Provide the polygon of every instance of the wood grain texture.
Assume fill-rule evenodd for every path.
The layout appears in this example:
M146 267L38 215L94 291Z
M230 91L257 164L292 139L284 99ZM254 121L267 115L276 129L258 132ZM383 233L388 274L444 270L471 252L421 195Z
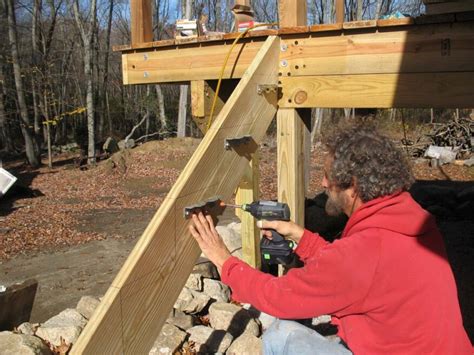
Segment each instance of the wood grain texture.
M335 5L336 19L336 23L343 23L345 18L344 0L335 0Z
M153 40L152 23L151 0L130 0L131 24L131 44L134 45L145 42L150 42Z
M307 5L305 0L281 0L278 2L279 6L279 28L287 27L302 26L307 26Z
M291 39L282 39L282 44L287 46L287 50L280 53L280 72L282 77L291 76L353 74L386 73L469 71L474 69L474 22L463 22L461 23L405 27L397 27L385 28L374 33L360 32L356 34L344 34L340 36L295 37Z
M461 12L474 11L474 0L457 0L459 1L454 1L435 3L425 5L426 14L431 15L447 13L454 13Z
M124 68L124 83L126 79L128 84L177 82L199 80L218 79L225 57L230 49L230 45L213 46L201 44L183 48L179 47L167 50L163 50L125 54L127 58L126 68ZM224 73L224 79L231 78L240 78L248 67L264 43L257 40L257 42L246 42L238 44L236 46L231 54Z
M471 89L474 78L474 72L433 73L387 74L339 75L315 76L280 78L282 89L282 96L279 102L279 107L316 107L339 108L351 107L360 108L456 108L471 108L474 101L474 90ZM307 92L306 100L297 104L295 98L300 91Z
M303 138L308 130L304 123L303 119L295 108L282 108L280 107L277 114L277 154L278 186L278 200L289 205L291 213L291 220L300 225L304 225L304 207L305 185L305 175L304 171L305 165L305 144Z
M255 218L249 212L243 212L238 208L239 213L237 215L241 221L242 250L243 260L250 265L256 268L260 268L261 264L260 243L260 231L256 226ZM239 187L237 191L235 201L238 205L246 203L250 203L259 199L259 152L257 151L252 154L252 158L245 170L244 174L239 184Z
M276 111L277 94L256 95L257 84L277 84L277 70L275 64L278 58L279 46L279 37L269 37L242 78L239 84L218 116L136 245L72 350L70 354L144 354L148 353L201 251L187 230L189 223L183 216L184 207L219 194L224 199L230 198L249 162L249 154L238 154L238 152L224 150L224 138L251 135L254 141L254 150L263 137Z

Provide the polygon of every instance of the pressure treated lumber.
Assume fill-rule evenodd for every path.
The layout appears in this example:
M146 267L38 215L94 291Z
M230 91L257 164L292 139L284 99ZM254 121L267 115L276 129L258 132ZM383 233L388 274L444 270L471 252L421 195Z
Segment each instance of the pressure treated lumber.
M290 208L292 221L300 225L304 225L304 208L305 196L308 181L305 176L309 176L310 160L310 135L311 129L310 125L305 125L304 119L294 108L283 109L280 107L277 114L277 149L278 163L277 167L278 197L278 201L287 203ZM279 11L281 27L288 26L305 26L307 21L306 12L306 0L281 0ZM285 48L281 46L281 53L286 53ZM297 40L292 43L298 45ZM284 21L282 24L282 17Z
M395 73L469 71L474 70L474 22L462 22L464 23L445 24L405 27L394 27L374 32L365 32L361 30L356 34L344 34L340 36L321 36L315 37L295 36L290 39L282 38L282 44L288 48L280 53L280 71L282 77L293 76L353 74Z
M191 96L192 118L197 125L201 132L206 133L207 129L207 125L213 100L216 93L217 81L202 81L191 81ZM236 215L241 221L242 259L253 267L260 268L261 265L259 244L260 238L260 232L256 225L254 217L240 209L236 209ZM258 199L259 193L259 167L258 150L251 155L251 160L245 170L236 192L236 204L250 203ZM219 113L233 91L238 82L237 80L224 80L221 84L214 113L215 117Z
M449 24L434 24L418 26L397 26L381 27L376 32L372 29L340 30L284 36L280 39L286 50L280 51L279 72L281 77L294 76L322 75L430 72L471 71L474 66L474 20ZM217 79L229 45L201 45L191 47L183 47L125 54L123 56L123 76L125 84L153 83L158 82L179 82L191 80L202 80ZM257 52L263 42L255 41L235 48L224 77L240 77Z
M308 110L299 111L293 108L282 108L280 107L277 114L277 149L278 191L278 200L288 204L291 212L291 220L300 225L304 225L305 171L305 142L303 138L307 131L309 131L308 118Z
M276 94L256 95L257 85L262 84L276 85L277 81L277 70L275 64L278 58L279 38L269 37L242 78L239 84L218 116L136 245L72 350L72 354L144 354L148 353L197 259L200 253L198 246L188 231L189 222L183 218L183 208L214 196L219 195L226 200L230 198L237 185L252 154L264 135L276 111ZM237 137L250 134L255 142L247 148L239 151L224 150L224 139L230 137Z
M364 108L471 108L474 101L474 91L471 86L474 81L474 71L469 72L427 73L395 74L332 75L280 78L282 89L282 96L279 102L279 107L316 107L339 108L351 107Z
M137 45L146 42L150 42L153 40L152 21L151 4L151 0L130 0L131 24L131 45Z
M260 239L260 231L257 227L255 218L250 213L237 209L236 213L241 221L242 253L243 260L253 267L257 268L261 268ZM250 203L259 199L259 151L252 154L251 160L246 168L243 176L239 184L235 200L236 204Z
M122 55L123 63L123 78L124 84L137 84L175 82L202 80L218 79L225 58L230 48L229 44L215 46L207 45L199 45L152 51L132 53ZM258 41L252 42L244 41L242 43L237 44L230 56L223 78L225 79L234 78L240 78L252 62L264 41Z
M459 0L455 1L449 1L426 4L425 5L426 10L426 14L431 15L447 13L454 13L461 12L474 11L474 0Z

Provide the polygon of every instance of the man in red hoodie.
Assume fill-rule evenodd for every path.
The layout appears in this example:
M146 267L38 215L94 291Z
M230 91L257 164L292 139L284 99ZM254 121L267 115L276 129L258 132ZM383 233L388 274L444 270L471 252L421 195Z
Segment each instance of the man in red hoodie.
M472 346L463 327L455 281L447 257L443 241L433 217L416 203L407 191L413 179L403 155L388 139L367 126L360 125L340 129L326 139L327 153L322 184L328 196L326 211L332 215L344 212L349 219L340 239L331 243L291 222L277 221L259 221L259 228L275 230L298 243L296 253L304 264L302 268L293 268L283 277L275 277L255 269L230 254L214 227L211 216L194 215L190 231L207 257L219 268L223 282L230 286L235 300L251 304L259 310L282 319L304 319L330 313L333 323L338 326L338 334L348 346L350 351L337 343L335 347L312 330L292 321L277 321L264 335L264 352L270 354L313 354L317 353L358 354L473 354Z

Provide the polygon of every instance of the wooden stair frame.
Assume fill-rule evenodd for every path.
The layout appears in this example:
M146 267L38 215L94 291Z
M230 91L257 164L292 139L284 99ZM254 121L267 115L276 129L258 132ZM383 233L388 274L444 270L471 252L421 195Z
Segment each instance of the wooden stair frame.
M71 354L145 354L151 348L201 252L188 230L189 221L184 219L183 214L184 207L217 195L226 200L231 197L249 163L249 158L256 150L277 110L277 93L257 95L258 84L277 85L277 65L279 50L279 37L272 36L268 38L242 78L240 82L197 149L133 250L104 297L101 303L72 349ZM238 136L251 135L254 141L244 151L224 150L224 139Z

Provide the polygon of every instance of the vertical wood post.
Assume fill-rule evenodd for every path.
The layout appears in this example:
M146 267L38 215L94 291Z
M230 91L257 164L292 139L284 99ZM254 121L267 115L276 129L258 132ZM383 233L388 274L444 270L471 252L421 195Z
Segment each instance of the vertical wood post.
M256 225L256 221L249 213L238 210L237 211L241 212L237 214L241 221L242 250L243 260L253 267L260 268L261 264L260 241L260 232ZM250 203L259 199L259 153L258 151L253 154L250 162L239 185L236 195L236 204Z
M307 173L310 159L310 125L307 121L311 119L310 113L310 109L297 110L295 109L279 109L277 115L277 123L278 197L279 201L287 203L290 208L292 221L302 226L304 225L304 210L305 194L307 187ZM306 1L302 0L281 0L279 4L279 9L280 27L286 27L307 25Z
M336 4L335 8L336 10L336 23L340 23L344 22L344 11L345 13L344 6L344 0L335 0Z
M147 42L151 42L153 40L152 25L151 0L130 0L131 22L131 44L134 45L141 43Z

